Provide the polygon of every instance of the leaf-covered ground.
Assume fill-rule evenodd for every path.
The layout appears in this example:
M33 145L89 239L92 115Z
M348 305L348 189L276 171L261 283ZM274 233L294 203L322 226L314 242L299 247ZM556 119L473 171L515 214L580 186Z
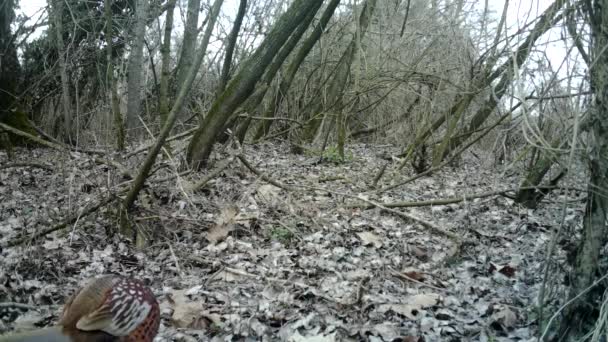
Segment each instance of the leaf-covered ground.
M250 148L243 156L260 174L256 174L233 156L219 154L215 166L221 165L223 159L234 158L227 168L197 191L190 186L214 170L177 177L179 160L162 159L140 196L131 218L142 236L148 237L149 246L139 249L109 233L117 228L117 205L115 201L79 218L84 209L104 198L113 198L121 184L128 184L128 178L96 156L82 153L63 154L50 150L18 150L14 161L0 153L0 332L31 329L57 322L64 299L90 278L109 272L141 278L153 289L161 305L162 321L157 341L283 340L288 341L533 341L538 335L536 303L545 272L547 246L562 221L562 234L572 237L580 228L584 193L551 193L537 210L522 209L507 197L496 195L448 204L386 209L366 207L372 202L391 203L436 200L516 187L522 174L515 169L493 168L492 162L469 153L456 165L380 194L369 188L388 156L400 151L386 146L354 145L349 152L351 157L345 164L318 163L319 157L291 155L287 146L268 144ZM550 308L564 298L565 267L573 245L560 239L551 260L546 294ZM6 247L18 240L59 224L71 215L78 218L66 227L33 241L28 239L16 246ZM389 167L378 188L412 177L407 167L400 173ZM117 159L134 175L144 156Z

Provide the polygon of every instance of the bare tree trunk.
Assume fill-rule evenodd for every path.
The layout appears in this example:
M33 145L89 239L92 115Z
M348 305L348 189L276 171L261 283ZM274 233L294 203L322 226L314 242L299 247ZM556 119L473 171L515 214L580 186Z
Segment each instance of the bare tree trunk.
M322 0L295 0L286 12L282 15L250 58L243 64L238 73L229 83L226 90L216 100L193 137L188 147L187 159L190 165L195 168L202 168L206 165L214 143L217 137L235 111L253 92L256 84L282 46L299 24L311 10L320 7Z
M564 138L560 137L554 140L551 145L550 148L545 151L541 150L542 156L534 163L528 167L527 174L525 178L522 182L518 191L515 197L515 201L529 208L536 208L543 192L534 188L540 185L543 179L552 166L557 160L557 153L551 149L559 148L563 150L564 146L560 146Z
M61 99L63 114L63 138L71 143L76 143L77 137L74 136L73 127L74 129L71 107L69 80L66 63L68 51L64 44L63 35L63 25L62 21L63 5L63 0L55 0L52 7L53 19L55 26L56 42L58 53L58 61L60 73L62 92Z
M16 48L13 35L11 31L11 25L15 17L14 8L14 0L8 0L4 2L4 6L0 6L0 49L1 53L0 58L0 122L6 123L15 112L13 109L16 98L13 95L17 93L18 81L20 71Z
M106 59L107 63L106 78L106 90L109 96L111 112L114 124L114 128L116 135L117 150L122 151L125 146L125 132L123 119L120 110L116 83L114 77L114 67L112 58L113 50L113 27L111 7L111 0L105 0L104 5L106 25L105 29L106 45Z
M190 0L188 1L186 22L184 30L184 34L179 61L177 69L177 80L178 88L182 84L190 71L191 67L194 62L196 47L197 47L198 27L198 23L200 7L200 0Z
M24 131L30 131L26 126L21 124L28 124L27 116L21 111L19 111L16 95L19 91L18 86L18 81L21 70L19 65L15 43L13 34L11 30L11 25L15 18L14 8L15 4L13 0L5 0L4 6L0 6L0 52L0 93L0 123L8 125ZM13 144L17 143L18 137L3 129L0 129L0 149L5 149L9 160L14 158Z
M159 97L159 111L161 128L166 123L170 108L169 103L169 93L170 65L171 39L174 16L174 11L177 0L170 0L167 6L166 18L163 42L161 48L161 73Z
M131 42L131 51L128 64L128 76L127 85L128 89L127 106L127 126L130 131L138 126L141 104L142 77L144 61L143 58L143 48L147 16L148 14L149 0L137 0L136 13L136 20L134 26Z
M329 88L327 98L332 105L340 102L350 74L350 69L356 53L357 40L357 36L355 35L340 59L328 87ZM307 112L307 116L309 120L304 130L302 141L308 142L312 141L316 135L322 121L322 114L324 110L323 103L319 98L311 107ZM362 8L359 18L360 32L361 37L364 37L376 4L376 0L367 0Z
M140 246L144 243L140 241L140 237L129 223L127 215L128 211L132 206L141 190L146 179L155 161L157 156L170 132L177 117L181 110L190 91L194 80L205 56L210 38L222 5L223 0L215 0L209 14L209 18L203 39L200 45L199 51L193 64L188 72L184 83L179 86L179 92L165 123L155 143L151 148L134 181L131 189L125 198L121 212L121 234L128 237L132 237Z
M439 115L436 119L430 126L417 133L414 140L404 151L401 155L404 157L399 169L404 167L412 156L415 150L425 143L426 139L442 125L450 117L454 116L460 118L462 113L466 110L471 102L478 93L479 89L483 89L489 85L500 75L495 72L488 76L495 66L498 56L497 51L499 42L501 38L503 26L506 20L509 0L506 0L503 9L500 22L494 37L494 42L490 51L489 57L485 61L482 70L472 77L472 84L467 91L463 95L458 97L454 104L449 110L446 115ZM504 71L509 64L508 60L499 70Z
M439 165L444 158L452 151L459 147L463 143L481 126L493 111L501 98L505 93L509 85L515 76L514 62L518 69L527 58L538 38L552 27L564 16L562 15L557 15L566 2L566 0L557 0L543 13L527 38L516 50L514 58L510 58L489 77L492 79L494 75L499 75L499 70L503 75L498 83L494 88L490 98L486 100L481 109L477 111L470 121L468 127L462 132L455 133L455 127L457 122L465 111L460 111L454 115L450 115L450 122L442 143L434 150L433 167Z
M218 95L222 93L225 89L226 85L230 78L230 74L232 62L232 58L242 23L246 12L247 4L247 0L240 0L239 8L233 26L229 35L227 39L225 55L220 78L220 82L218 86Z

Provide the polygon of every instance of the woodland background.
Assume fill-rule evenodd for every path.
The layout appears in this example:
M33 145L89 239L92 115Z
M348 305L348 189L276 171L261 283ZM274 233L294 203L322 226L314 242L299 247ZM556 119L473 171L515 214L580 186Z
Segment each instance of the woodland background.
M517 305L526 315L496 308L482 314L473 331L435 329L436 336L420 327L409 337L502 336L510 339L515 327L533 327L524 337L568 340L584 336L595 341L606 333L605 250L608 209L608 58L603 50L608 42L608 2L599 0L555 0L536 15L524 15L516 27L507 22L507 11L517 5L528 11L539 4L504 1L501 13L492 11L488 2L460 0L241 0L228 7L222 0L49 0L35 22L17 14L18 0L2 0L0 7L0 126L3 198L0 244L6 257L16 258L43 241L60 241L51 249L81 250L124 248L137 255L169 253L160 240L180 241L186 248L207 249L205 275L219 270L213 245L231 249L244 228L248 238L270 249L277 240L298 251L308 241L323 242L318 233L339 245L341 240L326 232L329 226L345 228L355 216L375 208L369 223L389 215L448 240L438 243L450 249L424 271L464 264L461 257L491 238L473 227L470 216L491 197L500 208L491 220L513 216L510 225L538 212L548 219L538 250L525 252L538 258L534 297ZM27 298L15 270L24 264L6 260L0 278L9 290L5 301ZM435 221L442 214L466 209L466 233ZM207 218L203 246L179 227ZM252 219L243 200L255 194L270 208ZM33 192L19 197L40 176L49 201ZM383 308L399 323L415 309ZM378 234L359 236L361 242L382 252ZM268 241L256 232L271 215L273 224ZM438 319L436 296L415 307L428 310ZM400 260L401 273L416 284L425 282L418 272L405 271ZM108 244L70 245L75 235ZM64 230L84 222L98 222L66 236ZM411 248L400 252L425 259L426 252ZM25 203L36 203L43 217L25 210ZM516 228L503 238L524 243ZM513 265L505 265L498 272L513 278ZM369 274L359 280L359 290L378 274ZM277 336L270 328L254 331L259 336ZM404 208L428 207L421 217ZM166 218L142 224L153 213ZM294 219L288 223L279 221L286 212ZM486 262L484 272L495 272ZM496 330L489 334L482 325Z

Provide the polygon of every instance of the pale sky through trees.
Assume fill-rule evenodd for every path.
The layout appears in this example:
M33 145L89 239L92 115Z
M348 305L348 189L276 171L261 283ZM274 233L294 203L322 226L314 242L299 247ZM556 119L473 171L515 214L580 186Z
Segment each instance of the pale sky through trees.
M568 51L569 47L565 46L564 41L559 38L562 36L568 37L567 33L562 31L562 28L553 28L542 37L536 44L536 49L545 55L544 58L550 63L553 70L559 70L559 74L565 76L574 66L573 64L567 65L562 65ZM507 15L507 19L508 33L513 33L539 16L555 0L510 0ZM41 13L40 9L47 5L47 0L20 0L20 9L17 13L22 13L29 16L34 16L36 12ZM239 0L225 0L222 9L222 14L233 19L236 13L238 6ZM182 20L185 20L185 15L178 11L184 10L187 4L187 0L179 0L175 17L175 32L178 33L183 24ZM490 8L497 21L502 11L505 0L489 0ZM570 64L574 58L582 66L576 49L572 49L570 56ZM485 1L480 0L474 5L477 12L480 13L483 9ZM30 40L40 34L45 28L43 27L30 37ZM211 41L211 50L218 43ZM525 35L519 35L521 41L525 40ZM354 0L343 0L343 3L350 3ZM200 15L200 21L204 20L204 15ZM357 3L361 3L364 0L358 0ZM521 42L512 42L512 44L517 44Z
M507 24L509 28L509 33L515 32L542 14L555 0L510 0L507 15ZM538 50L544 50L554 70L558 69L565 58L569 48L564 43L561 39L562 33L562 29L558 27L550 30L538 41L536 45ZM489 0L490 5L496 16L500 16L504 6L504 0ZM578 57L578 52L574 49L570 52L572 57ZM478 6L483 6L483 1L480 1ZM564 37L569 35L564 31ZM522 42L526 37L521 37ZM548 42L547 46L542 45ZM565 70L560 71L565 72Z
M537 16L555 0L511 0L507 18L509 26L516 27ZM39 10L47 5L47 0L19 0L20 9L17 13L22 13L28 16L33 16ZM239 0L224 0L223 13L229 15L236 11ZM488 0L491 7L495 12L499 16L504 5L504 0ZM477 6L481 9L485 1L479 1ZM183 8L186 1L180 1L182 6L177 6ZM181 16L176 15L176 19ZM349 2L353 0L346 0Z
M516 30L534 18L538 17L554 0L511 0L509 6L507 17L507 23L511 31ZM22 13L29 16L33 16L42 8L46 6L48 0L20 0L20 9L17 13ZM238 6L239 0L225 0L222 11L226 15L233 16ZM489 0L490 7L494 12L496 16L499 16L504 5L504 0ZM182 0L178 2L178 9L186 7L186 1ZM478 1L477 5L477 9L481 11L484 5L484 1ZM176 13L176 21L180 21L182 17L180 13ZM201 21L203 20L204 16L201 16ZM345 2L350 2L353 0L348 0Z

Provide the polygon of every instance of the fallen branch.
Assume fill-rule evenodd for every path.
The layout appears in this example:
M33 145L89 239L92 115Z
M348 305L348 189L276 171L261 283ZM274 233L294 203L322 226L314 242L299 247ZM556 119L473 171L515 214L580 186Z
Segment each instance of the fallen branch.
M527 190L531 189L536 190L543 190L545 191L558 189L567 190L573 190L581 192L585 192L585 190L574 187L561 187L553 185L544 186L521 187L517 189L509 189L489 191L477 194L441 199L421 201L394 202L390 203L380 203L387 208L401 208L412 207L435 206L446 205L456 203L469 201L475 199L499 195L513 200L513 196L508 194L510 192L516 192L522 190ZM353 204L348 205L349 208L356 208L369 209L374 207L373 205Z
M458 197L454 197L442 199L419 201L396 202L388 203L380 203L384 206L388 208L402 208L413 207L434 206L445 205L462 202L469 201L473 199L490 197L496 195L504 195L505 193L513 190L508 189L506 190L502 190L490 191L478 194L469 195L465 195ZM350 208L356 208L369 209L375 207L369 204L365 205L359 205L354 203L347 206Z
M56 225L36 232L30 235L8 241L4 243L0 243L0 249L20 245L27 242L31 242L49 234L66 228L72 223L76 222L84 216L86 216L94 212L100 208L111 203L116 200L120 200L120 195L126 193L129 188L129 184L133 181L126 181L116 186L118 189L112 192L104 198L100 199L96 204L91 204L88 206L83 208L77 213L69 217L60 223ZM181 174L152 181L153 184L164 182L190 172L189 170Z
M387 207L380 203L376 202L366 199L361 196L355 196L346 194L336 193L332 191L328 192L334 193L340 195L358 199L367 203L373 206L403 218L409 220L416 222L438 234L448 237L458 245L460 245L464 242L468 243L472 243L472 241L465 241L461 239L459 235L456 234L443 229L430 222L426 221L411 214L406 213L395 210Z
M204 177L197 182L188 186L187 189L191 191L196 191L200 189L205 186L208 182L214 178L227 168L227 167L231 165L234 160L234 157L231 157L221 162L221 164Z
M369 204L373 207L377 207L403 218L416 222L429 229L439 234L447 237L456 242L456 244L461 245L463 241L461 239L458 235L445 230L429 222L410 214L403 213L387 207L380 203L369 200L362 197L321 188L309 186L297 185L295 187L287 186L267 176L263 173L255 168L247 161L245 157L241 155L237 155L237 157L244 165L261 178L271 184L287 191L294 191L313 190L322 191L341 196L355 199L363 201Z
M179 134L173 136L166 139L165 142L166 143L191 135L199 128L197 127L196 127L189 130L183 132ZM154 143L149 143L133 151L128 153L125 157L125 158L129 158L135 155L148 150L148 149L154 145Z
M57 150L61 152L71 152L70 148L64 145L47 141L43 139L22 131L10 126L0 122L0 127L14 134L31 140L41 145ZM95 162L108 165L118 169L120 173L129 177L129 178L133 178L132 174L128 170L128 169L119 163L115 161L109 159L98 157L93 158Z
M31 242L42 237L51 233L65 228L69 225L77 221L83 216L85 216L95 211L101 207L108 204L117 199L116 197L112 196L108 196L97 203L84 208L79 212L69 217L62 222L56 225L40 231L38 231L28 236L25 236L17 239L11 240L5 243L0 245L0 248L13 247L27 242Z
M12 168L25 167L29 167L42 169L48 171L53 171L54 169L50 166L41 163L29 162L23 162L19 163L14 163L0 166L0 170Z
M36 306L21 303L11 302L0 302L0 308L15 308L25 310L33 310L37 311L40 309Z
M271 178L257 169L251 165L243 155L240 154L236 156L243 164L255 174L262 179L275 186L287 191L298 191L298 189L296 188L285 185Z
M58 145L62 146L66 149L71 151L84 153L89 154L107 155L107 152L102 150L96 150L80 148L80 147L66 145L61 142L48 134L28 120L29 124L36 132L49 141Z
M430 174L442 168L446 165L452 162L456 157L460 155L465 151L471 146L477 142L489 133L505 119L511 115L513 111L521 105L521 102L515 106L509 111L502 116L493 124L488 127L485 131L453 153L451 156L438 165L407 179L403 181L386 187L378 190L375 192L379 194L387 191L401 186L411 182L417 179ZM408 158L404 159L399 168L400 170L404 165Z
M53 143L40 138L23 131L17 129L11 126L7 125L3 123L0 123L0 128L1 128L14 134L28 139L33 141L41 145L54 149L61 151L68 151L65 147L59 144Z

